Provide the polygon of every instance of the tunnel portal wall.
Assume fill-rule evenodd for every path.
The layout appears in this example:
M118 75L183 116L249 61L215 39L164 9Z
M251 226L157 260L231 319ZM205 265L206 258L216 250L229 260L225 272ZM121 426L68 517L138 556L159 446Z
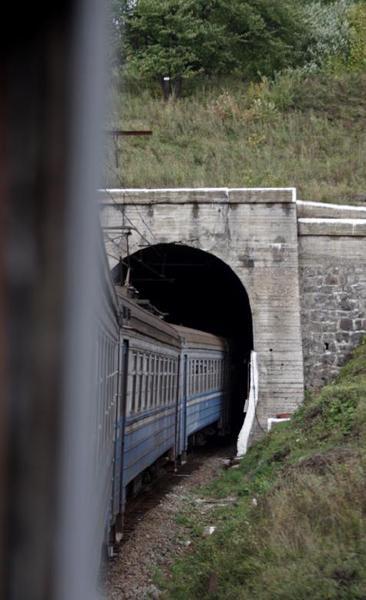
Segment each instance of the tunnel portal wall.
M231 268L241 281L248 295L252 313L254 346L258 359L259 381L259 395L255 434L260 434L261 429L266 429L267 419L279 413L291 413L302 403L304 390L303 363L300 310L298 246L295 189L218 189L140 190L110 190L102 192L102 205L101 214L107 249L111 267L117 265L120 256L126 255L125 228L131 226L131 234L129 238L129 253L137 252L142 247L157 244L182 244L205 251L219 258Z

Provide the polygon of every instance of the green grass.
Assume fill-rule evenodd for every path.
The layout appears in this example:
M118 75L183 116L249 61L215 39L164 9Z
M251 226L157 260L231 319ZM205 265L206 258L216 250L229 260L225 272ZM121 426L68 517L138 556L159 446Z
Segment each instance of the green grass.
M167 577L159 582L164 588L163 598L172 600L291 599L365 599L366 592L366 339L342 371L337 380L306 401L289 423L279 425L261 441L251 448L237 469L229 469L207 487L196 490L196 495L205 499L232 498L233 502L223 508L203 510L193 497L185 512L178 516L183 538L192 540L192 544L182 557L176 561ZM202 536L203 526L215 524L217 529L208 539Z
M110 187L205 187L296 186L300 199L339 202L363 202L366 198L366 172L365 168L366 142L366 74L307 76L296 72L279 76L275 82L265 80L258 84L246 85L231 81L196 86L187 97L165 103L155 91L128 91L116 97L110 120L110 126L131 129L153 129L152 137L124 138L120 141L119 165L116 169L113 143L108 147L105 184Z

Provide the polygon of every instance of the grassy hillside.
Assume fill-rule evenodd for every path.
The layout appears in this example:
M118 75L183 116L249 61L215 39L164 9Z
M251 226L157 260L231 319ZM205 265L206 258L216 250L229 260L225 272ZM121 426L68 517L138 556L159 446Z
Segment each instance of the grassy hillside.
M249 186L296 186L301 199L340 202L364 203L366 199L366 74L326 75L309 76L301 72L292 72L278 77L274 83L264 80L260 83L247 85L231 81L199 85L178 101L163 102L158 91L131 90L116 96L109 126L130 129L153 129L151 138L121 138L117 168L113 144L109 145L105 184L112 187Z
M172 568L171 576L165 582L165 598L174 600L201 599L219 600L328 599L365 599L366 592L366 340L357 350L336 381L324 388L319 395L309 398L289 423L279 425L261 442L252 447L238 467L227 471L207 488L198 490L196 497L187 498L187 510L178 518L183 527L182 539L193 541L184 555ZM205 539L201 534L206 525L215 525L218 529ZM216 508L218 500L224 498L223 507Z

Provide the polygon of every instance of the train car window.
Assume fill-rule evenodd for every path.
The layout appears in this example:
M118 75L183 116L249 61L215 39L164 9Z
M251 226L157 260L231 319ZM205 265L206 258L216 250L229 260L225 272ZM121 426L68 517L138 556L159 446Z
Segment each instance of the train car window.
M159 385L159 389L158 404L159 406L163 405L164 399L164 372L165 362L164 358L161 358L160 361Z
M157 377L156 396L156 406L159 406L160 404L161 385L162 369L162 359L159 355L158 360Z
M164 405L165 405L166 382L166 358L163 358L162 363L162 376L161 381L162 385L161 394L161 404Z
M158 361L158 357L155 353L154 357L153 372L153 376L152 395L152 404L154 408L156 405L156 400L157 380Z
M175 397L176 379L176 360L174 359L172 359L172 402L175 402Z
M131 406L131 412L134 413L137 411L137 404L138 382L138 378L137 374L138 360L137 352L135 353L134 354L134 360L133 381L132 387Z
M174 382L175 376L174 377L175 368L174 359L171 359L171 402L173 402L174 398L174 388L175 380Z
M141 382L141 361L142 357L141 357L140 353L137 353L137 358L136 379L136 387L135 408L135 412L139 411L140 404Z
M172 361L170 358L168 361L168 370L169 376L168 374L169 379L168 394L168 404L170 404L172 400Z
M159 362L159 358L156 354L155 356L154 375L154 379L153 398L153 404L155 408L157 406L157 402L158 382L158 374Z
M188 395L191 396L194 392L193 386L194 380L194 361L191 359L189 362L189 376Z
M155 406L159 406L159 397L160 391L159 393L160 387L160 364L161 360L159 355L156 359L156 377L155 396L155 400L154 402Z
M177 359L174 359L173 366L173 402L177 401L176 400L177 391L177 387L178 367Z
M165 404L168 404L169 402L169 392L170 392L169 388L170 380L170 376L169 367L170 363L169 359L166 359L166 381L165 400Z
M173 403L175 399L174 391L175 389L175 359L172 359L172 373L171 392L171 402Z
M169 386L169 370L168 372L169 366L169 361L166 357L165 362L165 385L164 402L165 406L168 402Z
M165 359L161 357L161 366L160 379L159 400L158 399L159 405L163 405L164 403L165 382Z
M168 385L167 400L167 404L170 404L171 400L171 378L172 380L171 373L171 359L168 359Z
M170 404L172 399L172 361L170 358L168 361L169 385L168 390L168 404Z
M140 372L140 381L139 400L139 411L142 411L144 408L144 403L145 381L145 355L141 352L140 359L140 366L139 364Z
M145 354L144 357L144 362L143 383L143 408L145 411L148 407L148 391L149 369L149 354Z
M167 398L167 404L170 404L171 400L171 359L169 359L167 360L168 368L168 381Z
M154 373L155 355L151 353L150 360L150 368L149 389L149 408L153 408L153 395L154 377Z
M150 408L153 408L154 396L153 397L154 391L154 386L155 366L155 354L151 354L150 363L150 375L149 394L149 398Z
M132 352L132 384L131 388L130 409L130 413L134 413L136 409L136 404L137 382L137 356L136 352Z

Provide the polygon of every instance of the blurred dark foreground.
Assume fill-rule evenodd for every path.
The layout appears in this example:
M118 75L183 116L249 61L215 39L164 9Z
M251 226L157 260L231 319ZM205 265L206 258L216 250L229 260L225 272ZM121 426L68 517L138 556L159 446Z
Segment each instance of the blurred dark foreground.
M92 553L93 485L90 458L92 451L89 427L91 417L87 401L92 393L91 377L95 312L98 301L97 213L95 199L99 169L100 128L102 122L104 3L97 0L71 1L7 6L7 16L2 18L0 41L0 362L0 597L13 600L94 599L95 593L96 558Z

